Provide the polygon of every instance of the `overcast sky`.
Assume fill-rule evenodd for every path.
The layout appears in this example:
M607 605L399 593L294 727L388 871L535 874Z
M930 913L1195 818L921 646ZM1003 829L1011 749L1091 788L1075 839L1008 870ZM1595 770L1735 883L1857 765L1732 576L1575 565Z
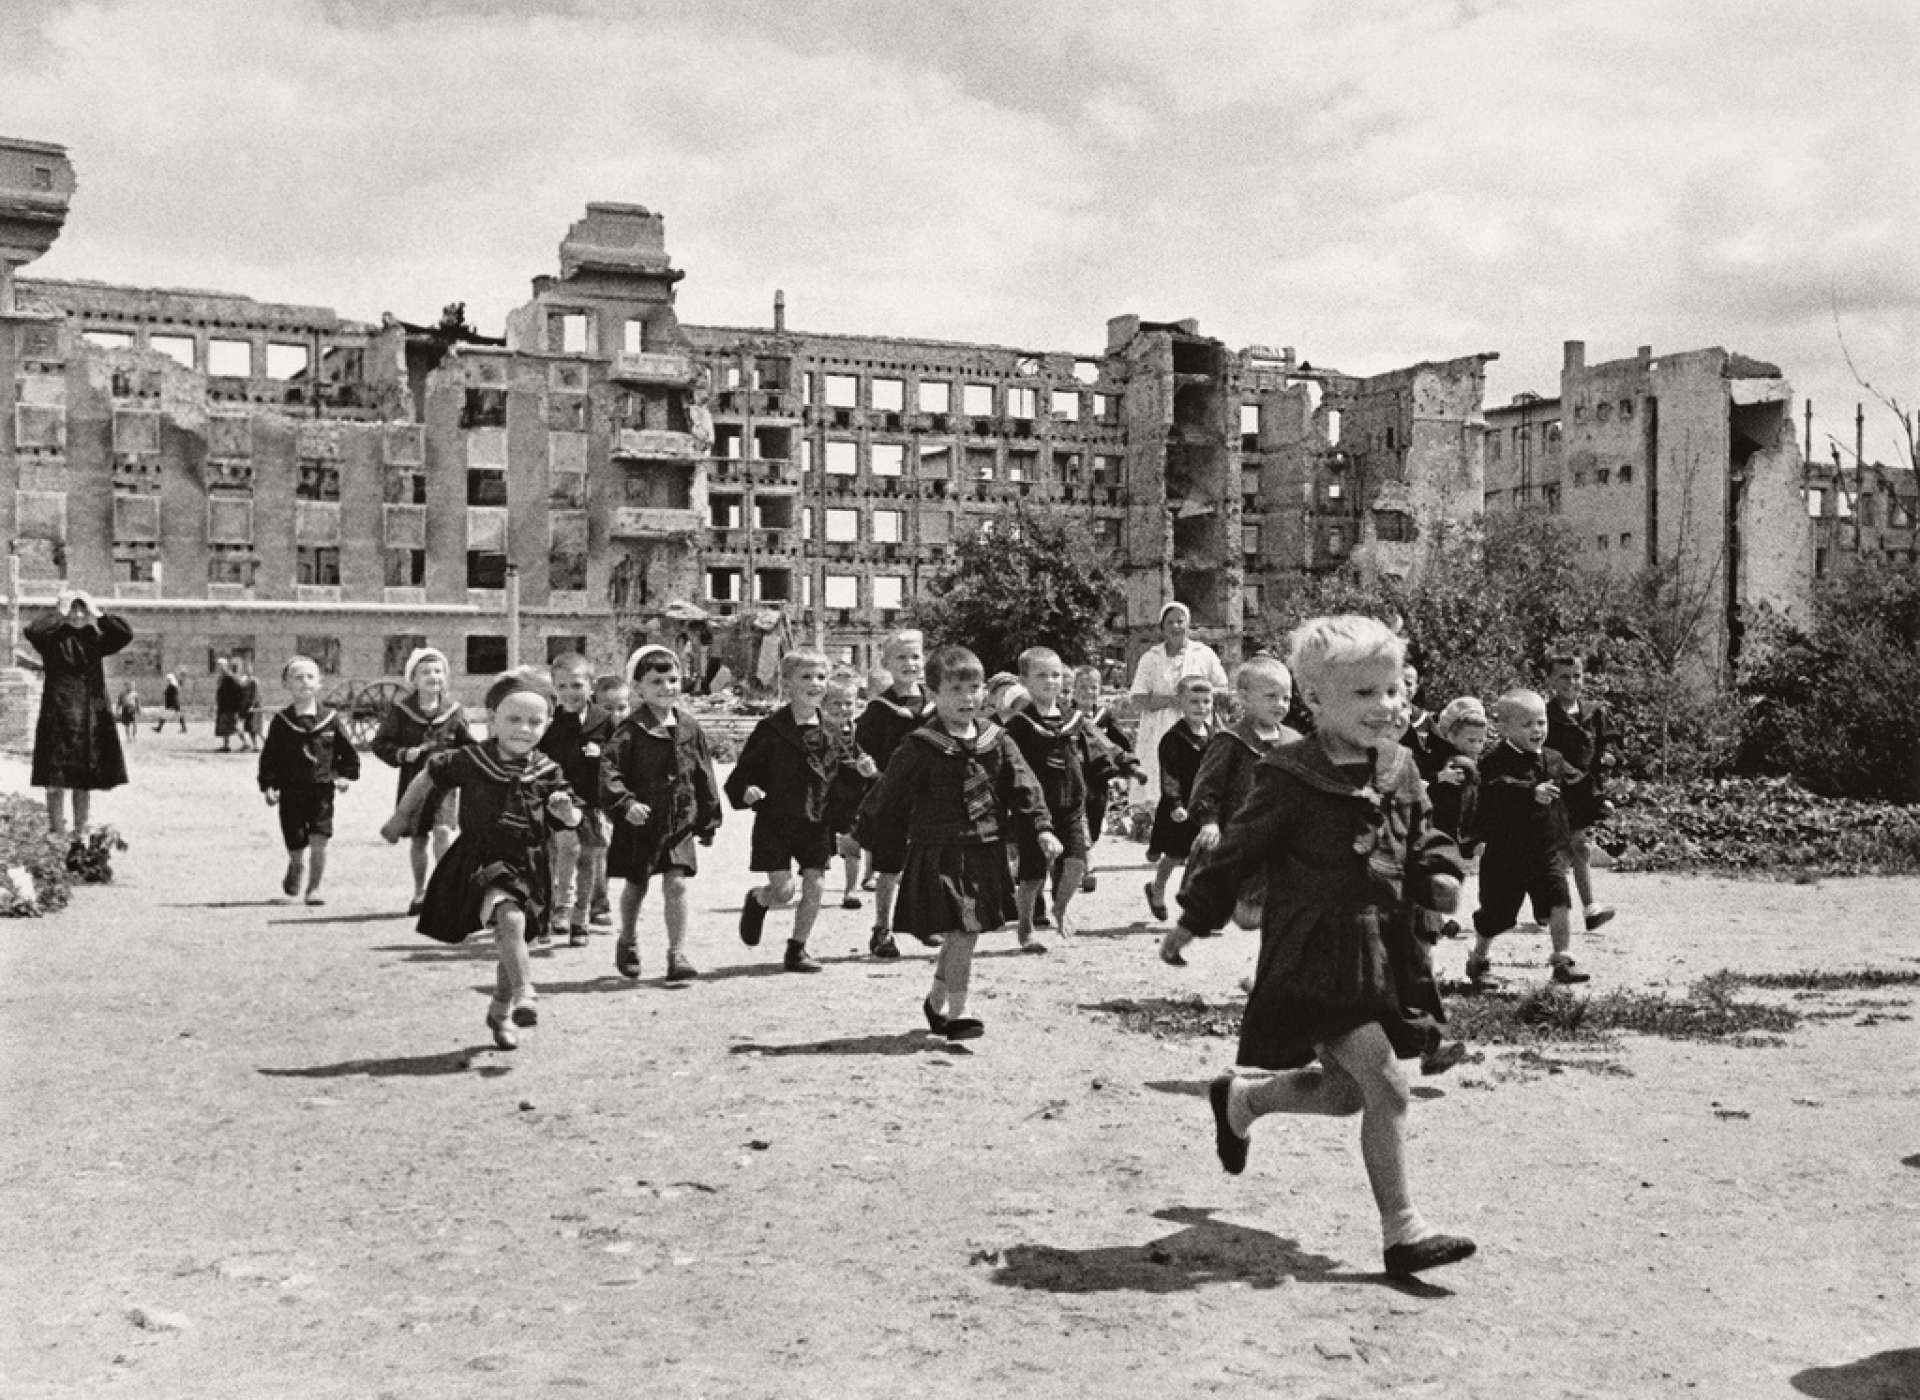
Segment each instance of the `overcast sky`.
M204 287L331 306L350 317L429 320L454 299L494 334L590 199L638 202L664 213L686 321L764 325L779 286L796 329L986 340L1044 350L1099 351L1107 316L1190 317L1231 345L1295 345L1306 359L1358 373L1493 349L1489 404L1526 389L1555 393L1562 341L1586 339L1589 360L1721 344L1779 364L1816 406L1816 438L1850 436L1855 387L1841 357L1835 312L1862 373L1910 405L1920 394L1920 7L1907 0L1375 0L1116 3L534 0L5 0L0 6L0 133L65 144L80 187L61 242L27 274ZM1869 454L1892 458L1891 428L1869 416Z

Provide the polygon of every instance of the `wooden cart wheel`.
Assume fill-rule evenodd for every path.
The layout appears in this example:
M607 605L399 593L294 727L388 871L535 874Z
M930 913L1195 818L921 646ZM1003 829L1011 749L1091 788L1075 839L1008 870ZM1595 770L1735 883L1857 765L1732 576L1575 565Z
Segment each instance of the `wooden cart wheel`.
M350 690L344 701L329 701L341 710L342 718L357 748L367 749L391 707L408 693L409 687L402 682L381 681Z

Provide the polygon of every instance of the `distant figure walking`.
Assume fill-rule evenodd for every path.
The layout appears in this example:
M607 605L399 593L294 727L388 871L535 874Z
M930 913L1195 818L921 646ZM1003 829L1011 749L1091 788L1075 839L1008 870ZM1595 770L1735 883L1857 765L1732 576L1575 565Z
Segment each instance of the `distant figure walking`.
M215 737L220 739L220 752L231 752L231 739L240 731L246 696L245 688L238 670L239 660L220 656L215 661L216 679L215 694Z
M103 659L124 649L132 639L132 628L118 616L100 611L87 593L69 588L61 593L55 610L38 618L26 628L26 639L40 654L44 668L44 686L37 724L31 771L31 784L45 789L50 829L58 835L68 831L65 796L70 792L73 829L85 829L90 819L90 792L124 785L127 771L104 676Z
M136 740L142 713L141 701L135 684L130 680L124 683L121 691L115 702L116 717L126 732L126 740L130 743Z
M153 727L157 734L163 729L168 719L176 720L182 733L186 732L182 702L181 689L176 674L169 672L164 676L163 697L160 717Z

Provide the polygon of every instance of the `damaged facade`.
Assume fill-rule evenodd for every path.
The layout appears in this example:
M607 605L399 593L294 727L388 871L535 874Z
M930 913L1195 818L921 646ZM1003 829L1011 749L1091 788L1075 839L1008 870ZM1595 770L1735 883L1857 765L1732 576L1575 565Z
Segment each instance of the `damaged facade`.
M1235 651L1293 579L1356 559L1390 572L1410 569L1423 518L1477 511L1481 357L1361 379L1296 362L1292 352L1233 351L1192 324L1115 318L1099 354L790 331L780 305L764 329L681 325L661 217L635 205L593 204L560 243L558 275L539 279L498 340L473 332L456 305L437 326L349 321L324 308L278 305L217 293L32 280L0 335L0 404L9 428L0 462L0 511L20 546L23 594L47 599L67 580L118 600L140 633L128 672L178 671L192 694L208 688L214 655L239 655L269 666L300 650L334 676L393 678L414 645L440 644L468 677L586 646L605 656L689 605L721 618L778 607L843 659L864 664L963 535L1015 505L1077 515L1122 581L1115 628L1147 635L1168 596L1190 601L1200 633Z
M1805 604L1813 563L1813 540L1803 496L1809 477L1793 431L1791 388L1777 367L1717 347L1658 356L1647 346L1628 358L1588 365L1583 342L1569 341L1565 351L1558 398L1527 394L1485 412L1486 509L1541 508L1564 519L1583 563L1627 575L1657 564L1672 570L1681 594L1698 601L1707 661L1717 669L1737 656L1746 612L1756 606L1797 609Z
M1298 580L1350 564L1377 575L1409 575L1434 524L1523 503L1562 509L1613 565L1687 549L1720 574L1732 604L1794 594L1810 559L1785 387L1775 372L1716 350L1588 367L1571 346L1560 397L1482 413L1486 353L1361 378L1309 363L1290 349L1232 349L1189 322L1114 317L1097 353L792 331L778 297L768 327L682 325L662 217L636 205L593 204L560 242L558 274L539 277L498 338L478 334L454 305L436 325L349 321L324 308L278 305L217 293L21 279L15 306L0 305L0 525L18 545L23 596L37 604L69 581L119 601L139 634L122 670L178 673L196 701L210 692L213 656L241 654L270 669L298 650L339 678L395 678L412 647L431 641L469 678L583 647L610 661L640 632L674 631L691 608L722 619L777 610L842 659L864 665L965 534L1016 506L1077 517L1121 581L1113 628L1142 645L1168 597L1190 603L1198 633L1231 655L1276 628ZM0 188L54 151L19 143L23 168L0 167ZM1787 458L1793 510L1779 509Z

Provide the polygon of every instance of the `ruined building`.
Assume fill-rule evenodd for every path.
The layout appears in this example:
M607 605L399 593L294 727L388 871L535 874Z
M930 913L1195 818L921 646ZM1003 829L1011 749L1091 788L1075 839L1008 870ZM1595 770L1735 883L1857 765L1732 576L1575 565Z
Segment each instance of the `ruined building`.
M1804 494L1809 477L1795 440L1790 387L1777 367L1717 348L1662 355L1642 346L1634 356L1589 366L1582 341L1566 343L1558 398L1526 394L1486 411L1485 482L1487 510L1540 507L1563 518L1585 564L1626 574L1657 564L1672 568L1682 593L1697 599L1702 612L1701 636L1712 665L1722 666L1738 652L1744 612L1754 605L1803 606L1814 558Z
M593 204L560 242L558 275L539 277L497 340L474 331L456 305L435 325L349 321L324 308L271 304L219 293L21 279L16 304L0 312L0 525L17 544L24 597L35 606L70 581L116 601L139 635L122 668L134 674L176 670L195 696L209 689L212 656L239 655L269 666L299 650L334 676L391 679L416 644L438 644L469 677L581 647L611 661L634 637L699 609L721 621L776 608L842 658L863 664L964 533L1016 506L1078 516L1123 581L1115 628L1144 639L1169 596L1190 602L1200 634L1235 650L1296 578L1350 561L1391 573L1413 569L1423 523L1480 510L1482 355L1362 379L1312 367L1289 351L1233 350L1185 322L1114 318L1098 354L793 331L780 304L762 329L682 325L662 217L634 205ZM0 182L32 183L36 148L20 143Z

